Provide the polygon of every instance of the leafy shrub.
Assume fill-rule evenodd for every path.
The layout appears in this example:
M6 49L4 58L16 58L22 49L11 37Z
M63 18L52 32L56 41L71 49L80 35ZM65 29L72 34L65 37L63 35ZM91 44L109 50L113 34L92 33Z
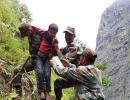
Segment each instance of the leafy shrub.
M109 86L111 83L111 78L108 76L102 76L102 83L104 87ZM105 63L98 63L94 65L101 70L105 70L107 68L107 64Z
M102 78L102 82L103 86L107 87L108 86L111 84L111 78L107 76L103 76Z
M96 66L96 67L102 70L105 70L107 68L106 63L98 63L94 65Z

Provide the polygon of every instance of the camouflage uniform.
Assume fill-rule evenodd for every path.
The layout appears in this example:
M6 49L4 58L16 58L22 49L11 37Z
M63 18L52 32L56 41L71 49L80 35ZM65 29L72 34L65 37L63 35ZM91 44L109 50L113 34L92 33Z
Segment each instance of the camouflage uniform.
M77 66L78 65L77 52L79 49L79 47L73 43L75 36L75 28L74 28L70 26L66 27L68 28L62 33L65 33L65 38L67 45L67 46L62 49L61 50L62 54L64 55L65 59L69 60L71 63L76 65ZM62 89L72 87L73 86L73 82L69 82L69 81L63 78L57 78L54 83L54 89L56 97L56 100L61 100L62 94Z
M76 95L79 97L76 99L81 100L104 100L104 96L102 92L102 85L101 76L101 72L98 68L94 67L93 63L94 63L96 57L97 57L96 53L92 51L93 50L86 48L88 49L86 49L80 54L80 58L81 58L83 59L80 59L80 66L73 68L75 67L70 68L72 67L65 67L61 64L55 60L55 57L51 60L55 62L51 63L53 64L53 67L56 73L58 73L58 75L62 77L67 80L68 80L68 83L70 83L70 86L78 85ZM84 60L82 57L86 58Z
M71 45L65 47L65 48L62 49L62 53L66 59L68 59L72 64L73 62L73 65L68 67L76 67L78 64L77 53L79 50L78 49L80 48L73 43L69 44ZM57 78L54 82L54 89L56 97L56 100L61 100L62 94L62 89L68 88L70 87L74 87L76 86L72 83L74 82L69 82L69 81L63 78ZM75 48L77 49L72 52L68 49L71 47Z
M105 100L103 99L104 97L102 91L102 89L101 84L102 86L101 79L101 74L100 70L99 70L92 65L87 65L89 66L80 66L77 68L66 68L68 67L61 68L60 72L55 69L54 67L54 69L57 73L59 72L59 74L57 74L64 78L68 80L68 82L72 83L70 85L70 86L77 85L79 85L77 91L77 95L79 99L80 100ZM56 65L53 66L55 67L59 67L57 63Z

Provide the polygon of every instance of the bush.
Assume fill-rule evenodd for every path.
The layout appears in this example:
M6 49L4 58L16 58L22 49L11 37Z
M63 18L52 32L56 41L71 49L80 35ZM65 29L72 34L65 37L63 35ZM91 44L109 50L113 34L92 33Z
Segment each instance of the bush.
M104 70L108 67L106 65L108 64L105 63L98 63L94 65L96 66L96 67L102 70Z
M104 87L109 86L111 83L111 78L108 76L102 76L102 83ZM98 63L94 65L101 70L105 70L107 68L107 64L105 63Z
M103 76L102 79L102 83L104 87L105 85L105 87L110 85L111 83L111 78L107 76Z

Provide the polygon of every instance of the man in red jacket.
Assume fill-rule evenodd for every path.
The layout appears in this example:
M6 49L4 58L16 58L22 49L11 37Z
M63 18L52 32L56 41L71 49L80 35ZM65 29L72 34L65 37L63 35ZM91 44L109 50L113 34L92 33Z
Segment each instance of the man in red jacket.
M58 45L58 41L56 37L56 35L58 31L58 27L57 25L53 23L54 24L50 24L48 30L44 32L41 42L38 54L37 63L36 72L37 80L37 84L38 92L40 96L40 99L45 100L50 100L50 96L49 93L51 90L50 80L51 76L51 68L49 63L49 59L50 60L52 56L57 55L58 50L59 52Z
M21 78L23 73L28 72L34 70L34 66L36 65L36 59L39 48L40 42L41 44L41 39L44 32L44 30L31 25L26 23L21 23L19 27L19 29L21 37L28 37L29 47L29 51L30 55L27 60L18 67L14 69L13 74L14 72L13 78L14 78L11 83L11 86L15 88L17 93L21 95L22 95L22 91L21 84L22 86L21 82Z

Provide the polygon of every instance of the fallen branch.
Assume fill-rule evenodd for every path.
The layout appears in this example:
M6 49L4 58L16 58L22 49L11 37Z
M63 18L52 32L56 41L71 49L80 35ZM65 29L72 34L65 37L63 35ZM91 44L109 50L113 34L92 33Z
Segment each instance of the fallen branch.
M11 65L15 65L11 63L11 62L4 59L0 57L0 63Z

